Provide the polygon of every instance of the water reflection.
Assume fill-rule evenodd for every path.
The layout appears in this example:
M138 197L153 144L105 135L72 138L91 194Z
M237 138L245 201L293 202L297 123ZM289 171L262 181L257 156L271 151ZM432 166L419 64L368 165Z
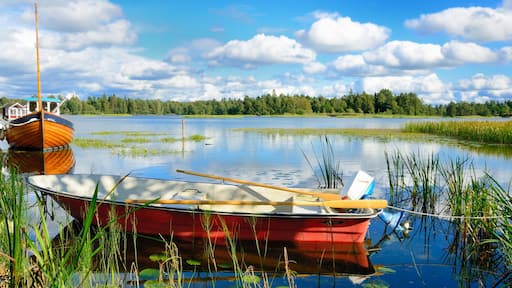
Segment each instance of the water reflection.
M65 174L70 173L73 169L75 164L75 160L73 152L71 148L61 149L62 150L45 152L39 151L25 151L9 150L5 156L4 162L10 167L16 167L20 173L31 174Z

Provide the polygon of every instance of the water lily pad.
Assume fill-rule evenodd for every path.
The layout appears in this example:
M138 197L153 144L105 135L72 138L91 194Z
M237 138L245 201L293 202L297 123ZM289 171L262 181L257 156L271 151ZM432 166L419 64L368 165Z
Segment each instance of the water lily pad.
M145 268L147 269L143 269L139 274L139 278L143 280L159 279L158 278L161 272L157 269L151 268Z
M201 264L202 263L198 260L194 259L187 259L186 262L188 265L195 266L200 266Z
M150 280L145 282L144 283L144 287L147 288L152 288L169 287L169 283L160 282L156 280Z
M362 284L362 287L365 288L387 288L391 286L389 284L385 282L380 280L375 280L377 281L373 281L366 283Z
M228 262L225 262L217 264L218 267L225 269L229 269L233 267L233 263Z
M245 275L243 276L242 277L242 281L245 283L252 284L256 284L260 282L261 281L260 277L259 277L255 275Z
M155 262L164 261L168 259L168 256L165 254L153 254L149 256L149 258L150 260Z
M395 273L397 272L393 269L381 266L382 267L377 267L377 272L384 273Z

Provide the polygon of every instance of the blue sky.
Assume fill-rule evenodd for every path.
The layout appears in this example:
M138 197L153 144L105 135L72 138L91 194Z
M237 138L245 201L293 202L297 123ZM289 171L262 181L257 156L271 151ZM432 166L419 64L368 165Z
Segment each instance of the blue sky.
M339 97L352 92L375 93L382 89L391 89L394 93L415 92L425 103L434 104L462 101L512 100L512 0L496 1L376 1L288 1L221 1L39 0L39 32L43 94L77 95L82 98L114 94L123 97L185 101L230 98L256 97L273 91L284 95L303 94L312 96ZM34 10L32 0L0 0L0 97L21 98L36 94Z

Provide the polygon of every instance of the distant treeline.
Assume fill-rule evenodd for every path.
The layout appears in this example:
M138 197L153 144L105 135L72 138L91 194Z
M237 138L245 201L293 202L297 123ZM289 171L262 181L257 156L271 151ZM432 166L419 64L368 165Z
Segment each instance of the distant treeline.
M452 117L477 115L482 116L512 116L512 101L508 100L503 102L493 101L482 103L454 102L444 105L436 105L424 104L420 98L414 93L401 93L395 96L389 89L384 89L372 95L366 93L356 94L351 93L345 96L335 98L313 97L302 95L284 95L268 94L253 98L247 96L242 99L229 99L186 102L151 100L124 98L115 95L95 97L90 97L84 100L74 97L64 103L61 108L62 114L127 114L164 115L168 114L189 115L256 115L311 114L349 114L353 113L372 114L444 116ZM3 105L6 97L0 99Z

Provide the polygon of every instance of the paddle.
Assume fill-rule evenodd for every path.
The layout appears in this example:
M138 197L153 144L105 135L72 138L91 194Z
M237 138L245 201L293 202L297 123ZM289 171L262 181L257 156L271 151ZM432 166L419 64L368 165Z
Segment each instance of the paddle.
M276 190L280 190L294 193L313 196L325 200L340 200L340 196L336 194L326 193L320 193L289 188L276 186L255 182L231 178L196 172L188 171L177 169L176 172L181 173L197 176L214 179L220 180L226 182L230 182L248 185L262 187Z
M371 208L375 209L387 207L387 201L379 199L357 200L334 200L318 202L312 202L302 201L296 202L264 201L251 201L229 200L206 200L184 199L156 200L134 199L127 199L124 203L133 204L140 203L163 204L201 205L258 205L281 206L324 206L332 208L341 208L345 209L358 208Z

